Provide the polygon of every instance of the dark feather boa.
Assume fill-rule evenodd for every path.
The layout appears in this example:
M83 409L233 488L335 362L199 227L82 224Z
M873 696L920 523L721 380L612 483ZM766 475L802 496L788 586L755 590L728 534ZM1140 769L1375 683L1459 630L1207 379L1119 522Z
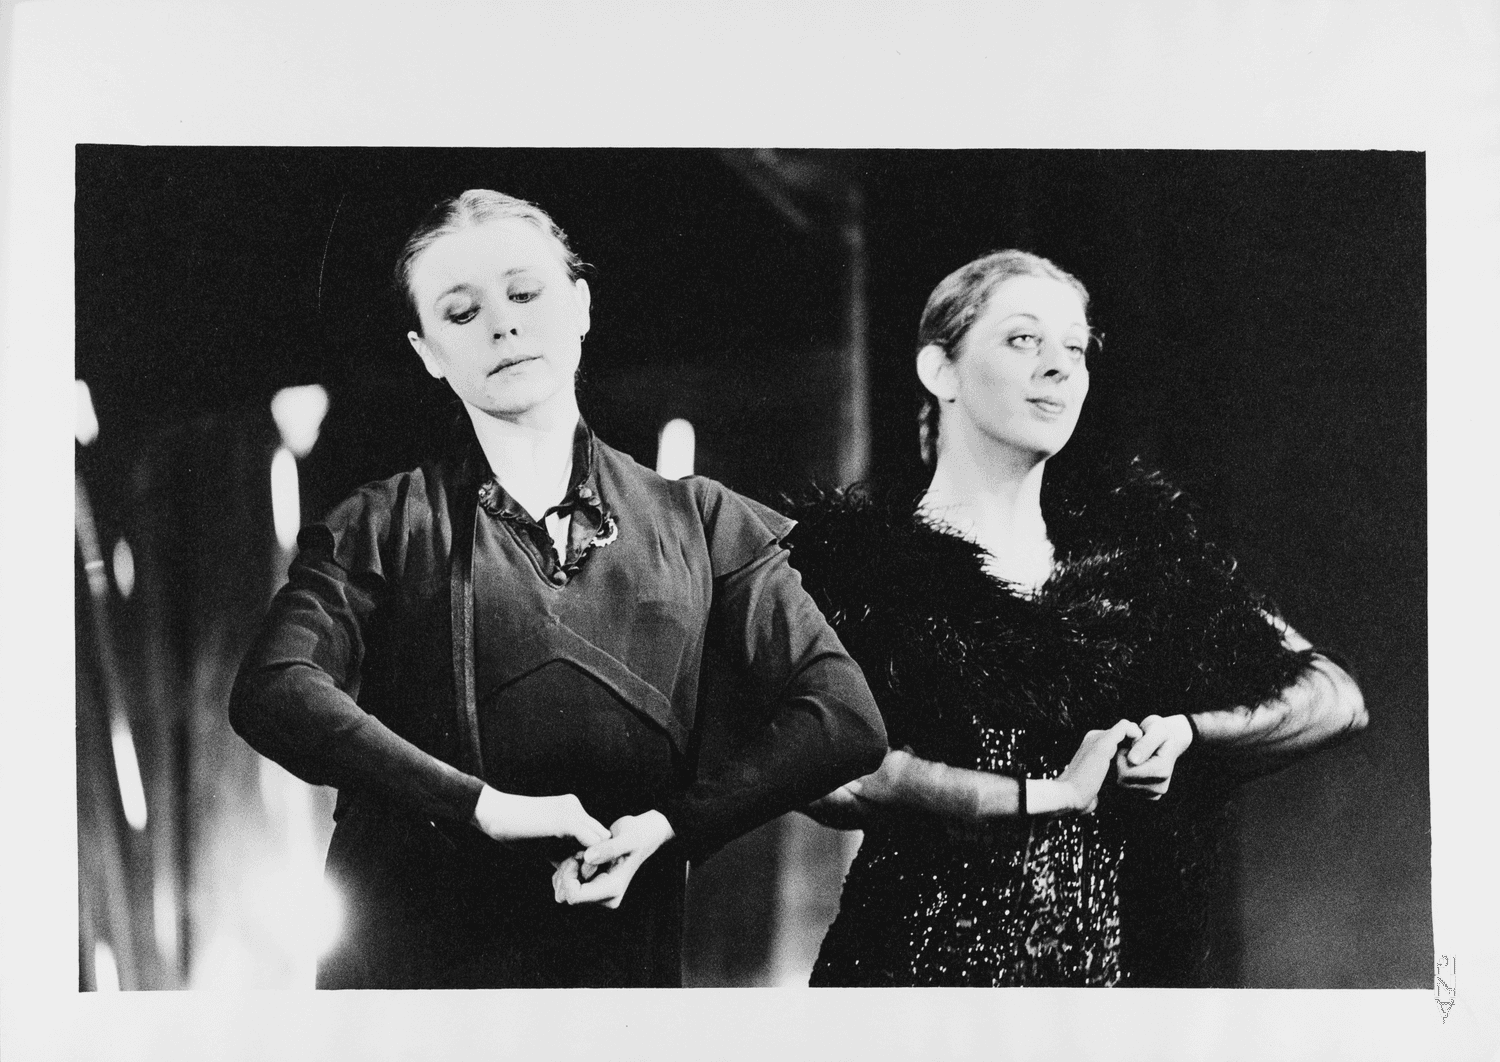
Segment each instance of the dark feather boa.
M1072 748L1084 730L1130 719L1259 704L1296 680L1307 656L1286 650L1267 619L1268 605L1243 581L1231 557L1202 538L1188 502L1170 484L1134 463L1124 469L1048 476L1041 500L1056 559L1055 572L1035 597L1026 597L985 574L981 549L915 519L915 494L877 496L859 488L796 502L788 508L800 522L787 543L805 585L864 671L886 720L892 746L958 766L975 766L979 752L975 721L1056 735L1058 749ZM1130 836L1121 882L1123 948L1130 984L1188 984L1200 982L1216 856L1229 814L1231 766L1196 749L1180 760L1168 798L1158 804L1114 801L1113 821ZM1032 765L1054 773L1061 763Z

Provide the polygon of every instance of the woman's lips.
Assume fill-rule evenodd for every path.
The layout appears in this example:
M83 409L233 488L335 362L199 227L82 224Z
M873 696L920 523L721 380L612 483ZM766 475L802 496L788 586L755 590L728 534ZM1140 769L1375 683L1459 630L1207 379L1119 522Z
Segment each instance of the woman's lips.
M1050 398L1033 398L1026 400L1043 413L1053 416L1059 415L1066 410L1066 403Z
M524 356L504 360L488 373L492 376L500 373L511 367L531 361L537 360L538 356Z

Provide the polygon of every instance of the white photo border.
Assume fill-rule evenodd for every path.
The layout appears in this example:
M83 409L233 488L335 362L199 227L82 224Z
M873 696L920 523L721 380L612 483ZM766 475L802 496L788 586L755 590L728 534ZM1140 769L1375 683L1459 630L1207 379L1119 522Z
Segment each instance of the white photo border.
M1433 1058L1489 1058L1500 1037L1500 963L1493 903L1486 753L1498 736L1487 678L1500 586L1487 554L1500 521L1495 472L1497 331L1485 321L1500 283L1500 11L1480 1L1105 5L1073 0L1043 4L583 4L79 3L39 0L7 6L0 304L0 821L0 1053L9 1058L401 1058L478 1053L560 1058ZM1316 148L1421 150L1427 156L1430 740L1435 951L1458 957L1457 1003L1445 1022L1432 992L718 991L697 992L78 994L71 515L74 146L79 143L230 145Z

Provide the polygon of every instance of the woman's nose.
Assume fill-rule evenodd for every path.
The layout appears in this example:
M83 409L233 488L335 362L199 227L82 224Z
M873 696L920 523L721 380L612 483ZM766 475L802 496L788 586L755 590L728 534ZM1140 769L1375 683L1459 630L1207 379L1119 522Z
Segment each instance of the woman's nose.
M1040 376L1053 377L1065 380L1069 377L1072 367L1070 354L1062 344L1046 339L1041 346L1041 354L1037 371Z
M504 309L499 309L489 312L489 324L493 339L498 340L505 336L519 336L519 321L517 315Z

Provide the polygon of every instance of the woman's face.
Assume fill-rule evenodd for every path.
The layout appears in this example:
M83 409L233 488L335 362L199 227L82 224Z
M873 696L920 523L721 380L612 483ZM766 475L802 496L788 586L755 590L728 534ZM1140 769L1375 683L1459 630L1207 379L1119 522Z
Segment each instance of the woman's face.
M1083 301L1071 285L1045 277L1017 276L1004 281L991 293L988 305L963 338L956 353L940 371L940 398L951 396L953 415L963 422L957 425L944 424L943 435L956 427L961 437L967 428L1029 457L1045 459L1060 451L1072 435L1090 383L1085 357L1090 336Z
M422 326L422 335L412 332L407 336L431 375L446 380L456 394L468 404L490 415L514 421L531 420L551 412L570 414L574 409L574 376L581 357L581 341L589 326L589 293L585 281L570 279L554 242L532 223L520 218L493 219L439 237L416 257L410 271L410 283Z

